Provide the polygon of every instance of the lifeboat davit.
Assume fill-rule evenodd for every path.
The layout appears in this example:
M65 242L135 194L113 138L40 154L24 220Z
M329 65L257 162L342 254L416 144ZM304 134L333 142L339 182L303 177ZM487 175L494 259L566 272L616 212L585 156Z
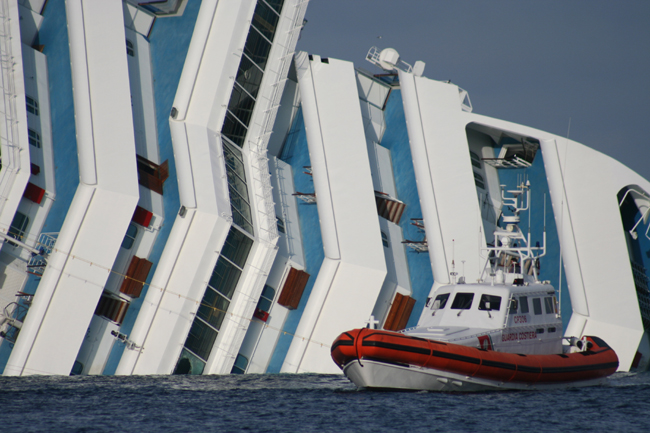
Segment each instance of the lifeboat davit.
M586 337L587 346L581 351L563 354L529 355L501 352L409 336L398 332L362 328L342 333L335 341L331 350L333 360L357 386L376 389L397 389L447 391L476 391L502 389L542 389L592 385L601 383L603 379L615 372L619 365L617 354L599 337Z

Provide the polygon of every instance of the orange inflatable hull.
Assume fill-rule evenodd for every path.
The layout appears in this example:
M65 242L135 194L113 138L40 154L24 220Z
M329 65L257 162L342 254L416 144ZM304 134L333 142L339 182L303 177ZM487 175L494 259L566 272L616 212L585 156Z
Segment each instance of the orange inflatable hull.
M364 328L342 333L332 345L331 354L334 361L342 370L351 361L367 359L392 364L417 366L466 376L491 380L506 383L548 384L592 380L609 376L615 372L619 364L617 355L604 341L596 337L586 337L591 344L590 349L583 352L563 354L535 355L525 355L500 352L424 339L393 332Z

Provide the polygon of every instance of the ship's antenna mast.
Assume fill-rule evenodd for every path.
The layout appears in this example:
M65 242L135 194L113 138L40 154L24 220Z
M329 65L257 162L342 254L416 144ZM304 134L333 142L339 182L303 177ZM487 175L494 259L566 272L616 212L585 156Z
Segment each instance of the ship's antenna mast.
M456 284L456 280L457 272L455 272L455 239L452 239L452 272L450 273L451 279L451 284L454 285Z

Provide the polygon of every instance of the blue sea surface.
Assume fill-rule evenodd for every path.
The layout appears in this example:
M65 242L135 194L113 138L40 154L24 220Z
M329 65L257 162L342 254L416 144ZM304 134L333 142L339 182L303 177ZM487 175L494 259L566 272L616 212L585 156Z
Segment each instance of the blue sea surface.
M574 431L617 432L650 432L650 373L634 374L618 373L601 386L553 391L497 392L462 394L424 392L378 392L359 390L344 377L335 375L294 375L274 374L258 375L122 377L111 376L33 377L0 377L1 432L226 432L379 432L396 431L411 432Z

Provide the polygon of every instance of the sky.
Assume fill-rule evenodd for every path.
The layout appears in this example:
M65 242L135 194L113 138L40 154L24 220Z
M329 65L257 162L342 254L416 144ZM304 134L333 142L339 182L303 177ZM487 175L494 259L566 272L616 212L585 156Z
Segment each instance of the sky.
M474 112L532 127L570 138L617 159L650 181L650 140L646 130L650 115L650 0L311 0L307 9L306 22L297 49L318 55L352 61L356 66L375 72L376 68L364 59L369 47L395 48L409 65L418 60L426 62L425 77L440 80L450 80L469 92Z

